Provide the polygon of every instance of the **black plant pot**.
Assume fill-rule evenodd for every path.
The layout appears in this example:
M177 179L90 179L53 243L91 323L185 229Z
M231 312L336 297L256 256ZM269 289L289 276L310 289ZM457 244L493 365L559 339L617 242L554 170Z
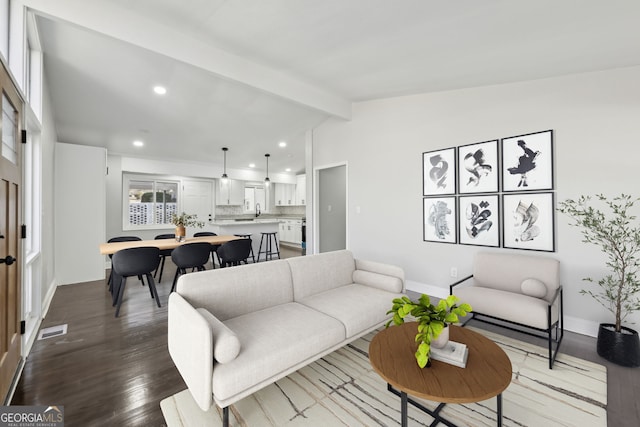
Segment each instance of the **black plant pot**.
M640 366L640 340L637 331L623 326L621 332L616 332L614 324L604 324L600 324L597 342L597 353L602 357L621 366L636 367Z

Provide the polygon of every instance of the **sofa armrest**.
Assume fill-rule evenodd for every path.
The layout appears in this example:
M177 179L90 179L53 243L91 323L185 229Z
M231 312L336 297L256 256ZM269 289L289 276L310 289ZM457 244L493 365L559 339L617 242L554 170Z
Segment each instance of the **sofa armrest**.
M462 284L470 279L474 278L473 277L473 275L470 275L454 283L449 286L450 290L450 295L453 295L453 289L454 287Z
M168 305L168 347L170 355L194 399L200 408L205 411L213 405L212 388L213 362L214 358L213 351L213 336L211 326L203 316L181 296L175 292L170 295Z

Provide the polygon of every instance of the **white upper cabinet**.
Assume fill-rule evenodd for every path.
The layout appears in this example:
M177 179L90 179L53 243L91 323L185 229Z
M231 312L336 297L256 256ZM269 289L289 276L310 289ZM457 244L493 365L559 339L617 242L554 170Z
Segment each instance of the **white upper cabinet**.
M275 183L275 206L290 206L296 204L295 198L296 194L296 184L287 184Z
M296 205L306 205L306 175L296 175Z
M243 205L245 196L244 189L244 181L228 179L225 183L220 179L218 179L218 190L216 194L216 204L222 206Z

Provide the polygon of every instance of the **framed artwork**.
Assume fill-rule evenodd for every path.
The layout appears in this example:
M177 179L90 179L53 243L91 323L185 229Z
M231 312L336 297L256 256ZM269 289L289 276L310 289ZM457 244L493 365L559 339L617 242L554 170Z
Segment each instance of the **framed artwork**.
M503 194L503 247L507 248L555 252L554 195L551 191L544 193L529 193Z
M458 216L459 236L459 243L463 244L496 247L500 247L500 221L499 196L495 193L494 195L460 196L458 201L459 203Z
M471 193L484 193L497 192L499 180L498 147L498 140L493 140L484 142L466 145L458 147L457 160L458 158L458 185L460 194Z
M540 190L553 190L553 130L539 132L502 139L502 188L504 192Z
M456 194L456 175L455 171L456 159L456 148L445 149L423 153L423 196Z
M457 243L456 232L456 197L429 197L423 199L423 241L447 243Z

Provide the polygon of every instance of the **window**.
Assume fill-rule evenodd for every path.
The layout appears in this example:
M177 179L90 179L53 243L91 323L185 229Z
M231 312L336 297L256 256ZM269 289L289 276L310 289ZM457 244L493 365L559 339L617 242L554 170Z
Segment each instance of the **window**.
M125 208L123 229L134 229L155 228L171 224L172 215L178 211L178 206L180 182L176 180L162 179L161 177L125 175L123 180L124 192L127 201L123 204Z

